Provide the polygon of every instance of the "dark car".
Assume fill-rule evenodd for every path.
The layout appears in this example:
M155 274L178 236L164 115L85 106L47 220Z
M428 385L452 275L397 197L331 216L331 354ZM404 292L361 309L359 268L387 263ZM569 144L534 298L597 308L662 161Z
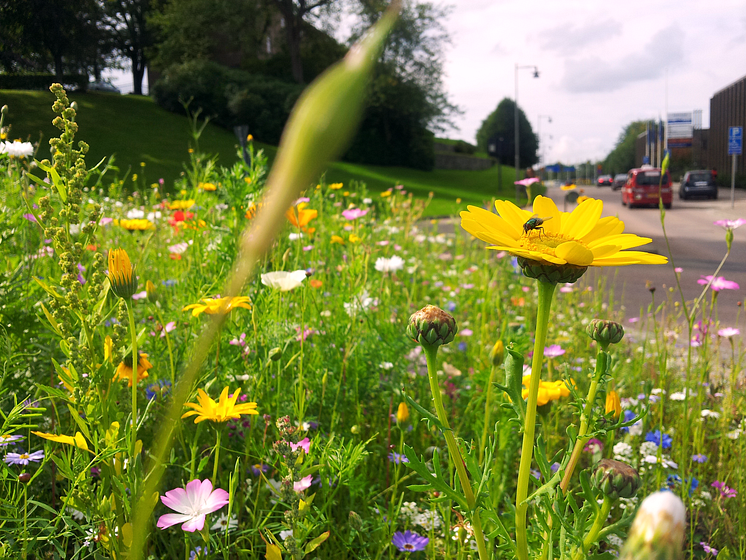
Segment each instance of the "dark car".
M597 186L612 186L613 182L613 179L611 175L600 175L597 180Z
M687 171L683 178L679 190L679 197L682 199L687 199L694 196L701 196L713 199L717 199L718 195L718 189L710 170L698 170L696 171Z
M670 174L667 170L662 176L662 169L650 166L630 170L628 174L628 180L622 189L622 205L631 208L646 205L658 205L659 196L666 210L671 208L673 195L672 191Z
M627 174L618 174L614 176L612 187L612 190L616 191L622 188L626 183L628 178Z

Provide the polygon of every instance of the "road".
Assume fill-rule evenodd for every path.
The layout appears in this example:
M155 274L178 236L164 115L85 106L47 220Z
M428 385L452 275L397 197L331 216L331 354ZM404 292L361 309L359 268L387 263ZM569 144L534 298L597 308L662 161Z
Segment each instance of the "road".
M674 183L674 197L672 209L666 211L665 222L673 260L676 266L682 268L680 279L685 298L689 301L699 296L703 287L696 283L701 276L712 275L726 252L725 231L712 223L716 220L746 218L746 193L736 191L735 208L731 208L730 190L721 189L718 200L680 200L677 195L679 185ZM676 286L675 274L671 265L661 266L634 265L625 267L591 268L590 274L606 274L614 278L615 298L623 291L623 303L628 318L639 315L639 310L650 303L652 297L646 287L647 280L656 288L656 301L662 301L666 289ZM625 231L653 239L652 243L640 249L669 256L662 230L658 207L630 209L621 205L621 191L612 191L610 187L595 187L583 187L585 195L604 201L603 215L617 215L626 225ZM743 321L743 313L739 314L738 302L743 301L746 290L746 225L734 231L735 237L730 255L718 275L737 282L742 287L738 290L722 290L718 296L718 313L721 326L735 326L738 317ZM565 192L556 187L549 187L548 194L562 210ZM569 210L575 205L567 205Z

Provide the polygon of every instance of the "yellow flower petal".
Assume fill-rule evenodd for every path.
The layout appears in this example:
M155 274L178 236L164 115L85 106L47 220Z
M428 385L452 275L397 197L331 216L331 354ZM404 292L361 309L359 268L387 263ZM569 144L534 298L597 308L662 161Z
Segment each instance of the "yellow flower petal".
M516 239L520 237L523 231L523 226L528 219L532 216L532 213L521 209L511 202L502 200L495 200L495 208L510 229L509 231L511 236Z
M562 218L561 214L553 200L543 196L537 196L533 205L534 214L536 214L539 218L544 220L544 222L541 226L546 233L559 234L561 231Z
M597 224L601 215L603 208L603 202L600 200L590 200L577 206L569 216L563 229L563 233L567 236L576 239L580 239L592 231Z
M576 241L568 241L558 246L555 250L555 254L569 263L578 266L590 266L594 260L594 256L591 251Z

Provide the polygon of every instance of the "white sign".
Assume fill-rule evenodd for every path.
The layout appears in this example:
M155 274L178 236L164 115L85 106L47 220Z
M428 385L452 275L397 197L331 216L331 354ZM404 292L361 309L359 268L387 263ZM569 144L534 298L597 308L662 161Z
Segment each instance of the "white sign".
M668 113L668 131L667 136L669 139L692 138L693 134L693 117L692 112L682 112L678 113Z

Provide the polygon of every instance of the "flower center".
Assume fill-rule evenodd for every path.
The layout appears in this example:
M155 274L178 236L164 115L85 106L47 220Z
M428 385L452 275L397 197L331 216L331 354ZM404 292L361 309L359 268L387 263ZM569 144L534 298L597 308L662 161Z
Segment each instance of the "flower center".
M19 459L27 459L29 458L29 454L25 453L21 454L20 453Z
M404 544L404 549L409 551L415 549L414 545L410 544L411 543L408 543Z
M521 247L527 250L537 252L553 255L555 254L555 249L560 245L569 241L574 241L585 247L587 246L581 241L565 234L547 233L542 230L532 230L521 236L520 241Z

